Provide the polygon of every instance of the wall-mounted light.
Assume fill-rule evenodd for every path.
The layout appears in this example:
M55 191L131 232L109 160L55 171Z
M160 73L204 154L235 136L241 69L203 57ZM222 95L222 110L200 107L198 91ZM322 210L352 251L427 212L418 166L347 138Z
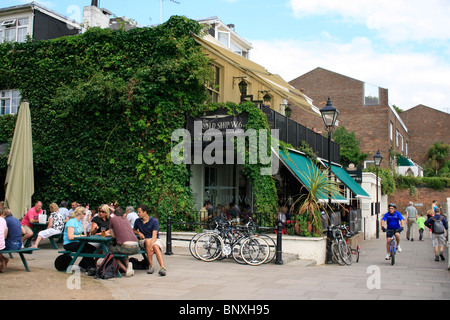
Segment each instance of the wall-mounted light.
M292 113L292 109L290 108L290 104L288 103L284 104L282 104L280 105L280 109L281 111L281 106L284 106L284 115L289 118L291 117Z
M238 85L240 93L241 93L241 96L243 96L247 95L247 88L248 84L247 83L245 80L241 80Z

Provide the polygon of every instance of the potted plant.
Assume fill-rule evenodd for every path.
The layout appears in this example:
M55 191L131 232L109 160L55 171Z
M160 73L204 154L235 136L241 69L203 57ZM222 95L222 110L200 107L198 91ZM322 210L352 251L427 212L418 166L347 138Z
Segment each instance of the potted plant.
M319 199L327 199L329 194L332 198L339 195L339 190L335 181L330 181L324 173L316 166L314 165L308 167L308 171L301 172L307 184L302 187L301 191L307 190L307 192L302 192L293 204L291 208L297 208L294 213L294 227L295 233L305 235L321 236L322 234L321 211L327 209L328 203L326 202L321 203ZM306 222L306 230L301 230L302 223Z

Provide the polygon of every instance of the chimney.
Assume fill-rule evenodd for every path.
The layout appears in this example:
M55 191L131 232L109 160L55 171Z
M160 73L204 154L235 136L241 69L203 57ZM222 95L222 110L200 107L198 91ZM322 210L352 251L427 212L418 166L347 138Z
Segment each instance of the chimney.
M99 0L92 0L91 5L92 6L98 7L99 5L98 1L99 3Z

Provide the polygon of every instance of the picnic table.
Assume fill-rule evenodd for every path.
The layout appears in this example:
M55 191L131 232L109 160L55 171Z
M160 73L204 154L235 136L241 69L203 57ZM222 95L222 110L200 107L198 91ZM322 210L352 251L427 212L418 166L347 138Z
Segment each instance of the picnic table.
M109 251L109 245L114 238L110 237L103 237L99 235L93 235L89 236L77 236L75 239L80 241L81 244L76 252L64 250L57 252L73 257L66 270L70 270L71 266L75 263L78 258L90 257L91 258L105 258ZM86 243L98 243L101 245L92 253L86 253L82 252L83 248L85 247ZM113 254L117 258L125 258L128 256L124 254ZM138 253L142 254L145 259L146 259L145 251L141 249ZM120 271L119 274L120 277Z

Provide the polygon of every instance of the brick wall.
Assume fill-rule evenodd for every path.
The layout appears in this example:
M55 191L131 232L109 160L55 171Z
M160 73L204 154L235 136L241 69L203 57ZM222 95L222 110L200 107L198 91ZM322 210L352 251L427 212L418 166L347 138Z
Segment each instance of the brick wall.
M429 147L436 141L441 141L450 144L450 138L448 126L450 123L450 115L435 109L422 105L417 106L405 111L400 114L402 119L408 128L410 140L408 147L408 153L410 157L420 165L424 165L426 158L426 153Z
M397 211L403 214L410 201L414 202L415 204L420 203L424 206L415 206L419 213L426 213L430 209L433 200L437 200L441 205L444 211L446 211L446 206L445 204L450 193L450 188L446 188L442 191L435 190L430 188L422 187L416 187L416 193L413 197L410 193L410 189L400 190L396 190L394 195L388 195L389 203L394 202L397 206Z
M395 133L397 129L403 136L405 141L409 141L408 134L403 128L388 105L388 89L379 88L380 105L364 105L364 82L336 73L321 68L317 68L291 81L290 84L296 88L304 92L309 98L313 99L313 104L320 109L324 107L329 96L333 104L340 113L338 119L340 126L345 126L348 132L355 132L355 136L360 140L360 144L361 152L369 153L370 155L367 160L372 160L372 156L379 149L383 157L382 167L387 167L389 164L389 149L392 147L396 151L401 152L401 146L397 147L395 141ZM313 116L297 108L293 108L292 118L302 124L309 127L324 131L324 125L320 115ZM394 133L393 140L390 139L389 122L394 124Z

